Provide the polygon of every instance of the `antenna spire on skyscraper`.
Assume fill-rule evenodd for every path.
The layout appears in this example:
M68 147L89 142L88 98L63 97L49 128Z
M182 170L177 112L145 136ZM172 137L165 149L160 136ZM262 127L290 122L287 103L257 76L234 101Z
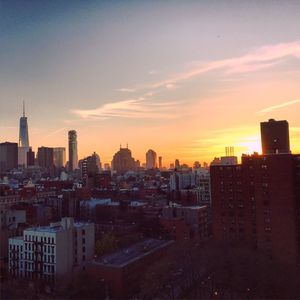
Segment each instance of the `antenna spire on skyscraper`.
M25 101L23 99L23 117L25 117Z

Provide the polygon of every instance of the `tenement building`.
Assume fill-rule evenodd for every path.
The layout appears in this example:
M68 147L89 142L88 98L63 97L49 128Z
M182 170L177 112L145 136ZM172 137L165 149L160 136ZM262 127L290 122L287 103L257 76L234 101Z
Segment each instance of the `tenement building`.
M15 237L9 239L9 272L14 277L21 277L31 279L41 279L49 282L53 282L59 277L69 274L74 271L84 268L86 262L92 259L94 254L94 224L90 223L74 222L73 218L62 218L61 222L52 223L48 226L31 228L24 230L23 236Z

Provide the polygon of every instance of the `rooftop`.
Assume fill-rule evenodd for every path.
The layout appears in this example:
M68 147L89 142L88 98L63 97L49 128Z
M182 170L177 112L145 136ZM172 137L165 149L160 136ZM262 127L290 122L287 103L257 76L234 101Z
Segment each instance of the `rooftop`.
M56 222L54 226L42 226L25 229L24 231L30 231L41 232L54 233L66 230L62 227L64 226L59 225L60 222ZM80 228L86 225L87 224L91 224L87 222L74 222L74 227Z
M144 240L133 245L129 247L125 248L113 253L99 258L94 261L96 264L104 266L109 266L118 268L123 267L131 263L136 260L138 260L152 253L175 242L173 241L161 240L148 238L150 239Z

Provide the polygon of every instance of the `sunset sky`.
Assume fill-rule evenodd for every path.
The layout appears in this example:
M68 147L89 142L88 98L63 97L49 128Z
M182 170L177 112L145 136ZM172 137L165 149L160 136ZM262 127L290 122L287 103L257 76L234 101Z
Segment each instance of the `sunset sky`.
M134 157L144 162L146 151L150 148L154 149L166 165L178 158L183 163L192 163L196 160L209 162L216 156L223 155L225 146L235 146L235 155L261 150L259 130L259 123L271 118L288 120L290 127L291 148L293 153L300 153L300 1L253 1L206 0L198 1L30 1L0 0L0 141L18 141L18 124L22 109L22 101L25 100L29 126L29 140L35 151L38 146L67 146L67 130L77 129L79 157L84 157L95 151L99 154L103 163L109 162L121 143L124 147L128 143Z

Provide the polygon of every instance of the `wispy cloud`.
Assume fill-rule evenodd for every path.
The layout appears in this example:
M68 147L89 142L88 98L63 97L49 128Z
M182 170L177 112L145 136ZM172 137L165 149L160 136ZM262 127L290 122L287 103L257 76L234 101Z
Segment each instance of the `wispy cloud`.
M265 114L273 111L276 110L289 106L293 105L298 104L300 103L300 99L295 99L297 100L292 100L276 105L271 106L263 109L257 112L257 114Z
M50 137L55 135L60 132L66 130L66 127L63 127L58 129L54 131L53 131L47 135L43 137L40 141L42 141Z
M96 119L119 118L146 118L150 119L163 118L172 118L176 117L176 113L170 114L169 112L171 108L178 104L177 102L169 102L151 103L145 102L143 97L136 99L131 99L115 102L107 103L97 108L87 110L77 109L70 111L73 113L84 119Z
M161 104L149 103L153 96L163 92L172 90L185 81L189 80L206 73L217 70L221 72L225 75L230 74L237 74L255 72L264 69L270 68L284 61L289 58L300 58L300 41L263 46L255 49L241 56L219 60L215 60L204 62L194 62L192 67L188 70L184 72L172 75L160 81L149 84L141 85L137 88L121 88L116 91L127 93L137 93L141 95L138 99L126 99L116 102L107 103L94 109L73 109L71 112L83 119L88 119L95 118L103 120L110 118L115 118L119 117L126 118L174 118L174 114L167 113L170 107L166 104ZM263 113L289 105L297 103L294 101L264 109L258 113ZM180 108L180 105L173 103L172 107ZM148 74L154 74L156 70L151 70Z
M116 91L121 92L130 93L134 93L136 90L132 88L119 88L121 89L117 89Z
M173 75L166 79L155 83L150 86L153 88L165 87L170 84L173 84L187 80L208 72L216 70L222 70L226 74L255 72L264 69L269 68L284 61L285 59L293 57L296 58L300 58L300 41L295 41L295 42L270 45L257 48L242 56L219 60L215 60L206 62L200 62L194 63L194 67L185 72Z

